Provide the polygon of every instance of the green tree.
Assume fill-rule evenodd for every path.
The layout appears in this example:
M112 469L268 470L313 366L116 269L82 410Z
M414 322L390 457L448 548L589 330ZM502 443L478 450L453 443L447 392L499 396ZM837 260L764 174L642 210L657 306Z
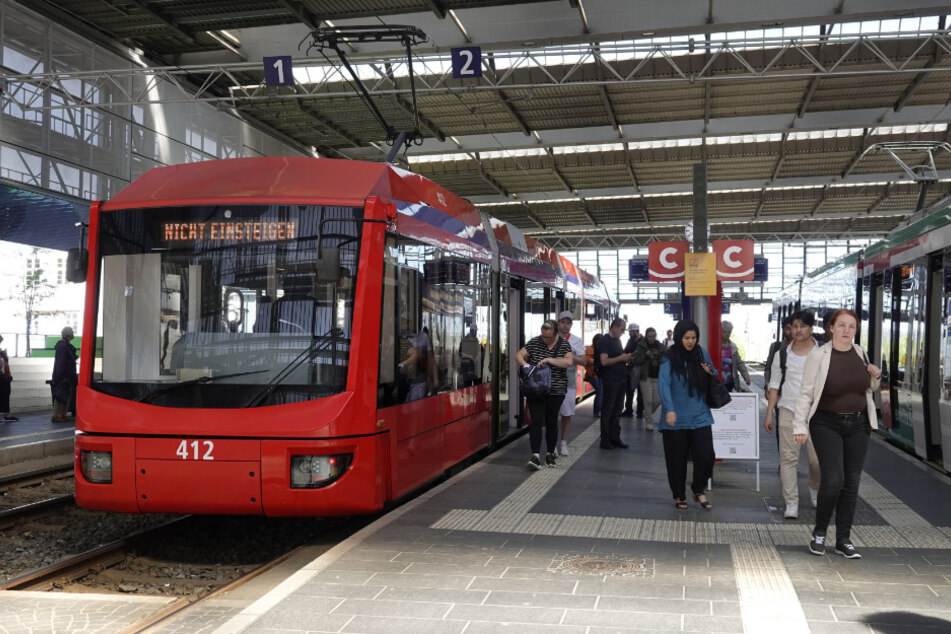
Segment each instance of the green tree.
M30 254L28 264L22 284L18 284L15 293L23 306L26 325L26 357L31 356L30 334L33 320L39 305L53 294L55 287L46 277L44 269L40 266L39 249L34 247Z

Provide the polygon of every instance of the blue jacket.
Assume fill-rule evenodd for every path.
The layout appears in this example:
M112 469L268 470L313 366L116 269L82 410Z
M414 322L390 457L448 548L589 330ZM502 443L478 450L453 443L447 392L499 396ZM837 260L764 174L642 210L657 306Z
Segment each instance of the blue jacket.
M690 396L685 377L673 371L669 360L666 356L662 359L659 371L658 386L661 402L661 413L659 427L661 431L680 429L694 429L714 424L712 413L705 400L705 395L698 395ZM677 416L676 424L672 427L666 423L666 414L671 411L675 412ZM701 348L703 360L716 370L708 353L705 349Z

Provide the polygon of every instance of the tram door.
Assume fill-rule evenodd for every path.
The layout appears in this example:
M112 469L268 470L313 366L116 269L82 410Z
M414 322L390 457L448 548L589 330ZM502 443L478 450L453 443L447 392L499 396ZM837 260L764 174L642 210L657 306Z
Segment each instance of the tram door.
M518 380L519 369L515 357L523 342L523 291L519 284L514 283L510 286L503 284L503 298L500 317L499 333L502 373L500 380L499 415L500 437L520 427L525 418L522 414Z
M923 458L927 458L931 432L924 404L926 306L927 293L928 264L926 259L914 261L892 269L893 282L891 340L894 369L892 379L894 401L893 411L897 425L889 432L901 443Z
M880 273L863 277L861 281L862 285L861 296L861 326L859 336L859 342L866 350L870 360L881 368L883 372L881 383L882 389L874 392L875 405L880 413L879 420L883 429L891 426L892 420L888 364L883 356L881 339L883 318L882 289L882 276Z
M943 465L946 470L951 471L951 249L938 256L942 259L937 279L933 278L936 283L936 293L940 298L931 312L938 323L936 341L934 347L929 348L929 353L934 354L938 380L935 382L938 393L937 398L932 398L937 404Z

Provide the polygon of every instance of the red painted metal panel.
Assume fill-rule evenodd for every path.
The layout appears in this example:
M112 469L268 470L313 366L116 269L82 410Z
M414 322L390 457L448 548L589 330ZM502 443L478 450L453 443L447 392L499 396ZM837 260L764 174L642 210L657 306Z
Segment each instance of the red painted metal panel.
M288 436L327 437L374 433L376 429L372 416L362 417L356 415L357 408L351 404L354 394L347 392L312 401L247 409L205 409L169 408L133 402L97 392L87 387L79 387L78 391L81 407L95 416L90 420L84 419L77 423L78 430L106 434L162 435L188 437L206 436L259 437L263 435L274 437Z
M260 461L260 444L257 439L204 438L199 435L186 438L139 438L135 445L136 458L140 460L171 460L181 465L191 467L190 463L197 462Z
M183 468L181 461L161 460L136 460L135 480L139 507L143 512L164 512L210 514L262 514L260 469L260 462L193 461Z
M408 492L434 477L443 470L443 461L444 427L439 427L428 432L415 436L397 444L397 459L396 478L394 482L394 493L397 497Z

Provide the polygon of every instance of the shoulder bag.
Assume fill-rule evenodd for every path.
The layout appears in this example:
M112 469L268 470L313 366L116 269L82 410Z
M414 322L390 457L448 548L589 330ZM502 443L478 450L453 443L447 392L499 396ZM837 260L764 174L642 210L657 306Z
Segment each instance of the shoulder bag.
M712 409L718 409L731 402L732 398L726 386L716 377L712 375L709 378L709 386L706 398L707 405Z
M521 393L525 396L531 398L537 398L547 396L551 387L551 371L549 366L540 367L536 366L529 366L531 367L521 369L519 378Z

